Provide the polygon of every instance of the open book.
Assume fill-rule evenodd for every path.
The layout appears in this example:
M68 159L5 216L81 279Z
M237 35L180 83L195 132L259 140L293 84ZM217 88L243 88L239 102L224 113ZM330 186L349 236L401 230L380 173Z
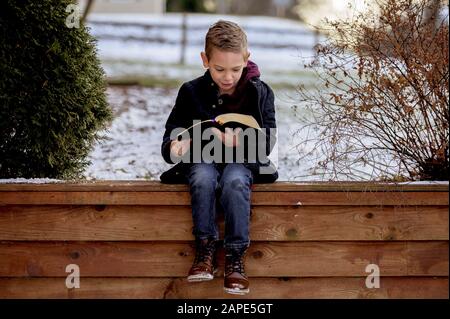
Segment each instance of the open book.
M182 136L185 132L190 130L194 127L201 124L205 123L209 123L213 126L219 127L225 125L223 124L228 124L235 127L237 123L238 126L245 126L261 130L261 128L253 116L249 115L246 115L238 113L226 113L217 116L213 119L206 120L196 123L183 131L177 135L177 140L181 140Z

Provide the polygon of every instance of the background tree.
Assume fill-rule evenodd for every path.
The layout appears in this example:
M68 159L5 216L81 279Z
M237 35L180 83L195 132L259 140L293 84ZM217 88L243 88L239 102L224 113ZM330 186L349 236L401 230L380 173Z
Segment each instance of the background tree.
M312 91L300 86L300 101L304 103L311 117L302 117L306 122L301 131L308 132L314 127L317 135L307 139L298 146L300 150L308 144L309 150L304 149L301 160L306 156L317 155L316 171L327 175L332 179L346 178L354 179L423 180L448 180L449 150L449 45L448 4L441 1L437 10L436 1L418 0L378 0L375 9L356 14L354 19L328 23L331 38L326 44L317 46L317 56L309 66L315 71L322 85Z
M168 13L169 12L198 12L196 13L203 12L207 12L207 11L204 4L204 0L167 0L166 5Z
M85 8L83 13L82 20L85 21L86 21L87 16L88 16L94 3L94 0L88 0Z
M70 178L80 177L85 166L89 164L86 159L94 141L98 138L97 131L106 127L112 116L106 100L104 74L96 55L95 42L81 20L78 28L75 20L72 29L66 25L69 16L76 13L67 6L76 1L64 0L19 1L11 0L0 1L0 83L0 178L24 177Z

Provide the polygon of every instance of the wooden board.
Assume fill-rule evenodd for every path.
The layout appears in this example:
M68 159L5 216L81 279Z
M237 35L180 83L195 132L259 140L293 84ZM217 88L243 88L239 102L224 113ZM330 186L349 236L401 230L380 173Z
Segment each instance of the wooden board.
M255 192L251 194L252 205L259 205L301 206L310 205L319 205L323 206L338 205L383 205L412 206L419 205L449 205L448 192L324 192L288 192ZM57 205L169 205L174 206L192 204L189 192L64 192L50 192L17 191L13 192L0 192L0 205L46 205L50 204Z
M360 192L377 191L429 191L436 192L449 191L449 184L444 182L430 182L426 184L418 183L394 183L372 182L294 182L278 181L270 184L254 184L252 187L253 191L263 192L300 191L332 192L337 191L337 192L356 191ZM138 192L142 191L147 192L188 192L188 186L181 184L163 184L158 181L127 180L101 180L99 181L83 181L40 184L12 183L4 184L0 184L0 192L5 191L84 191L88 192L97 191L127 191Z
M252 242L247 256L246 269L251 281L251 293L245 298L448 298L448 221L448 183L412 184L348 182L322 182L302 183L253 184L250 233ZM222 292L224 255L222 248L218 252L219 277L210 282L189 284L185 278L194 257L189 188L185 185L165 185L158 182L136 181L101 181L83 183L33 184L0 184L0 298L234 298ZM64 286L66 275L65 268L69 263L80 266L82 289L68 289ZM366 267L369 263L379 265L381 274L381 286L378 290L365 288ZM219 213L219 223L223 239L223 216Z
M0 278L0 298L59 298L163 298L194 299L213 298L230 299L245 298L260 299L267 298L274 299L283 298L288 299L311 298L337 298L341 299L354 298L438 298L449 299L448 278L438 277L380 277L380 288L368 289L365 285L366 277L358 278L333 277L329 278L251 278L250 285L250 293L245 296L233 296L223 292L223 280L219 277L212 281L199 283L189 283L183 278L86 278L80 277L80 288L67 289L65 285L65 278Z
M256 242L250 246L246 263L248 275L255 277L315 277L366 276L365 268L369 264L378 264L382 276L448 276L448 241L434 241L430 242L285 242L274 243ZM193 244L180 242L7 242L0 242L0 277L43 277L66 276L65 269L68 264L77 264L80 268L82 276L93 277L117 276L136 277L185 277L191 265L194 257ZM219 254L219 274L223 272L223 250Z
M449 232L448 206L408 206L404 207L386 206L382 207L372 206L252 206L250 234L253 241L278 241L359 240L448 240ZM122 241L193 240L192 227L191 206L103 206L99 205L73 206L50 205L42 206L14 205L16 206L0 206L0 240L19 240L30 241L53 240L92 241L99 240ZM223 239L223 214L218 212L221 235Z

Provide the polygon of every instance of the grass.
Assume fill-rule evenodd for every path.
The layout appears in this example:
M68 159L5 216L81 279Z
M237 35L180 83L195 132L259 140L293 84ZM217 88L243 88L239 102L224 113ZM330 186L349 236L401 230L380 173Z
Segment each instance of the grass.
M102 62L105 67L112 70L112 74L117 74L110 77L107 80L110 85L137 85L147 87L178 88L183 83L203 74L204 70L201 66L187 65L182 65L174 63L164 64L158 64L145 61L109 60L103 60ZM315 75L310 70L304 69L300 70L278 71L270 70L266 72L262 71L263 74L262 79L268 83L275 90L296 90L300 84L312 85L316 79ZM129 73L133 68L137 70L134 75Z
M154 76L125 76L121 77L117 77L107 78L108 85L119 85L124 86L135 85L145 87L149 87L156 88L154 87L163 88L176 88L180 87L183 82L181 79L167 78L162 78Z

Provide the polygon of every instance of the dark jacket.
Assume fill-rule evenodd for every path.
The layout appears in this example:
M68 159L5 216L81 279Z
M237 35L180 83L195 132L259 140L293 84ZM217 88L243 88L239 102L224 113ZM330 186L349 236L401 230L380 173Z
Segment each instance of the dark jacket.
M182 85L178 93L175 104L169 116L165 126L165 131L161 148L161 152L164 159L167 163L174 164L170 157L170 135L173 129L178 128L186 128L192 125L194 120L202 120L211 119L225 111L219 107L223 102L218 94L218 88L212 79L208 70L204 75ZM255 76L248 81L246 92L250 97L250 103L242 113L252 115L256 120L262 129L276 128L276 124L273 92L267 84L260 80L259 76ZM274 165L270 161L267 163L246 163L243 164L253 172L253 183L273 183L278 177L278 173ZM161 182L173 184L180 183L184 184L188 183L186 176L187 171L192 164L180 162L160 176ZM266 130L273 135L266 134L266 148L265 152L268 157L273 148L276 140L274 131ZM270 166L270 173L261 174L259 169L263 166L267 167Z

